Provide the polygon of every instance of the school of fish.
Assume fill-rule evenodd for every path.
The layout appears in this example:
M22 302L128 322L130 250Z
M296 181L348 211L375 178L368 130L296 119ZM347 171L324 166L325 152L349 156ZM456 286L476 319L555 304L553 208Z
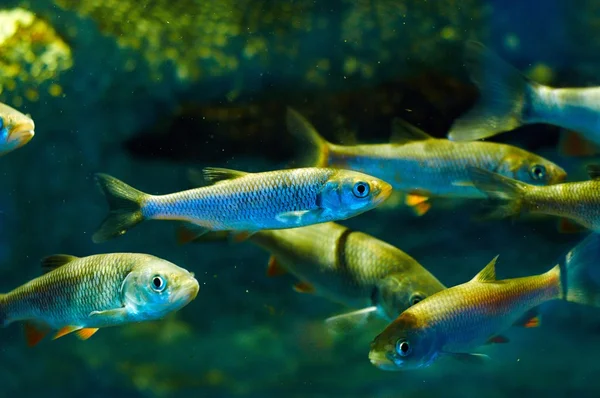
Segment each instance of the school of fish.
M97 173L95 179L108 204L108 212L91 239L97 244L118 237L147 219L180 221L176 239L180 244L221 240L228 244L252 243L269 253L265 274L271 278L288 273L299 280L293 287L296 292L313 294L349 308L323 321L332 334L358 330L374 317L388 324L365 349L371 365L389 371L425 368L445 357L477 365L490 359L479 350L486 344L508 344L504 333L511 327L536 327L541 323L536 307L556 299L598 308L600 302L600 165L587 165L589 181L567 181L567 172L556 163L512 145L478 141L529 123L547 123L580 133L584 139L600 145L600 88L553 88L534 83L480 43L468 42L465 48L465 64L480 93L477 103L453 124L446 139L435 138L400 119L392 120L390 143L345 146L326 141L303 115L289 107L285 116L288 132L299 141L304 157L302 167L252 173L215 167L189 172L193 188L161 195L149 195L107 174ZM86 341L101 328L158 320L189 305L199 295L199 283L192 272L161 258L146 253L105 253L79 257L64 254L52 255L42 260L41 275L0 296L0 326L23 322L28 346L37 345L47 334L55 339L71 333ZM543 274L503 280L496 279L496 257L468 282L454 286L445 286L413 257L388 243L337 223L381 207L394 191L404 195L404 202L420 217L431 209L430 197L477 200L489 206L486 218L514 218L524 212L558 217L562 223L572 222L571 228L591 233ZM26 145L35 136L33 119L4 104L0 104L0 156Z

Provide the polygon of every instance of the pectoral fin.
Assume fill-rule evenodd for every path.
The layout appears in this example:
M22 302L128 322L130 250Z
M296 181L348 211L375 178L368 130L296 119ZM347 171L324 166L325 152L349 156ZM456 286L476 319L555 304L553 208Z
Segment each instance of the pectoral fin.
M92 311L89 315L89 317L99 321L106 320L106 322L113 322L116 320L126 321L128 314L127 310L124 306L120 308L117 308L109 310L101 311Z
M455 353L443 352L444 355L449 356L455 359L464 363L468 363L478 365L484 364L491 359L488 355L477 353Z
M586 231L586 228L579 224L569 219L565 218L560 218L558 225L558 230L560 233L569 234L582 233L580 232Z
M306 282L301 281L294 285L294 290L297 292L302 293L306 293L308 294L313 293L316 291L314 287L314 286L307 282Z
M376 314L377 308L376 306L372 306L363 309L331 317L325 320L326 327L330 333L337 334L348 333L356 329L365 325L368 321L370 317Z
M321 219L324 209L316 209L312 210L296 211L281 213L276 216L276 218L278 221L291 226L295 226L314 223Z
M415 194L408 194L405 199L405 204L411 207L415 214L419 216L423 215L429 211L431 207L431 203L429 201L429 197Z

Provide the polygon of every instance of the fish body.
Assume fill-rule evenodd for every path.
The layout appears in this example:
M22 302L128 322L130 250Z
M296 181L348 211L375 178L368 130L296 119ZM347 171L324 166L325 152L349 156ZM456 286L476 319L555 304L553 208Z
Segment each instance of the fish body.
M600 231L600 166L588 166L588 172L592 179L587 181L566 183L543 187L526 184L480 169L470 169L472 183L491 198L505 203L499 204L488 216L502 218L525 212L557 216L572 220L584 227L597 232Z
M330 221L329 223L291 229L259 231L248 239L271 253L270 267L276 266L292 274L305 284L312 286L315 294L356 309L360 309L376 306L380 315L386 319L394 319L406 308L432 294L445 288L439 281L413 258L397 248L372 236L356 231Z
M469 282L438 292L406 310L372 341L369 357L374 365L385 370L415 369L429 366L440 356L446 355L457 359L478 362L483 356L472 351L486 343L507 342L500 334L514 324L528 325L522 323L523 316L536 307L550 300L561 299L583 304L598 306L598 275L594 275L600 252L600 236L592 234L566 255L564 261L541 275L505 280L495 280L495 258Z
M328 143L319 135L311 124L296 111L289 109L287 117L288 130L311 144L313 148L311 157L308 161L319 166L341 168L354 170L378 177L390 183L395 190L423 197L480 198L484 197L470 182L467 170L468 166L476 166L537 185L548 185L564 180L566 173L561 167L541 157L516 147L508 145L488 142L455 142L445 139L435 139L413 126L396 119L393 126L395 143L385 144L345 146ZM423 203L417 200L413 204Z
M128 323L160 319L169 313L179 310L196 297L199 287L197 280L186 270L170 262L147 254L127 253L115 253L95 255L80 258L66 255L57 255L46 258L42 263L46 273L38 277L6 294L0 295L0 325L5 326L13 322L27 321L30 335L29 344L33 345L51 330L58 331L57 336L71 332L86 333L93 333L99 328L121 325Z
M94 236L94 241L99 242L120 235L143 220L154 219L185 221L197 225L200 234L210 230L215 231L223 230L255 232L264 229L293 228L352 217L374 208L383 202L391 193L392 187L382 180L354 171L325 168L307 168L258 173L247 173L224 169L208 168L204 170L204 178L213 181L212 185L171 194L155 196L138 191L112 177L102 174L97 174L97 180L104 192L111 207L110 213Z
M35 125L32 119L6 104L0 103L0 156L12 151L28 143L34 136Z
M449 139L456 141L464 141L485 138L529 124L540 123L551 124L581 133L588 140L600 145L600 87L580 88L554 88L533 82L480 43L470 41L466 47L465 62L468 68L471 78L480 89L480 97L473 107L456 121L449 132Z

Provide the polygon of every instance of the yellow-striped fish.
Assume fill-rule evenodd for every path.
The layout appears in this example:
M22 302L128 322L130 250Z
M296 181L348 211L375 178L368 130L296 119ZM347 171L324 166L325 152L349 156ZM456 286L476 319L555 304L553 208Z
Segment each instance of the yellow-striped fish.
M332 222L299 228L260 231L250 237L249 241L263 248L271 254L268 265L267 275L272 276L290 273L301 281L293 287L297 292L313 293L357 310L328 319L328 325L332 331L339 331L351 326L362 325L372 314L390 321L410 306L445 288L438 280L412 257L395 247L371 236Z
M283 170L259 173L250 173L218 168L207 168L203 170L205 180L210 181L213 185L160 196L150 195L137 190L110 176L97 173L97 180L107 199L110 209L109 214L93 237L94 242L100 242L123 234L129 229L144 220L179 220L194 224L198 237L210 230L248 231L252 233L264 229L293 228L330 221L347 219L376 207L390 196L392 189L389 184L377 178L353 171L327 168L310 168Z
M26 321L26 335L28 344L33 347L50 331L55 331L54 339L73 332L82 339L90 338L99 328L121 325L128 323L161 319L166 315L182 308L195 298L199 290L199 285L194 275L170 262L147 254L127 253L97 254L80 258L68 255L55 255L44 259L42 265L45 273L8 293L0 295L0 327L19 321Z
M386 144L343 146L330 143L323 139L309 122L296 111L288 108L287 117L288 130L311 145L311 157L308 161L311 165L356 170L382 179L390 183L394 189L408 194L405 201L419 216L428 211L431 206L427 199L431 197L481 198L485 197L470 182L467 167L476 166L536 185L549 185L565 180L566 174L563 169L547 159L513 146L489 142L475 142L459 143L444 139L435 139L417 128L397 119L393 123L394 143Z
M504 343L509 341L500 334L514 324L531 327L539 325L539 319L522 323L524 315L539 305L551 300L558 299L595 306L600 306L599 274L595 271L600 260L600 235L592 234L567 254L564 260L546 273L540 275L506 280L495 280L495 258L469 282L446 289L429 297L405 311L372 341L369 357L371 363L383 370L415 369L430 366L440 355L471 362L478 362L488 356L473 351L482 345L493 343Z
M29 117L9 106L0 102L0 156L12 151L28 143L33 138L35 126L34 121Z
M573 182L544 187L529 185L485 170L474 168L469 170L473 184L490 198L501 202L487 215L491 218L501 218L516 215L522 212L551 215L562 217L572 220L584 227L596 231L600 231L600 165L589 165L587 169L591 180L579 182Z

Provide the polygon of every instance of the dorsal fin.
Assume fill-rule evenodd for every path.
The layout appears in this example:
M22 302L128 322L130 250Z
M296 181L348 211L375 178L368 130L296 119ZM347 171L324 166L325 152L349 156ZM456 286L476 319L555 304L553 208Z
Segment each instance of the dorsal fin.
M193 187L201 187L206 185L206 181L205 179L202 171L194 168L190 168L187 172L187 176L188 180Z
M403 144L404 143L431 139L434 138L417 127L400 118L394 118L392 121L392 130L390 140L393 143Z
M244 176L248 174L248 173L231 169L221 168L207 167L202 170L204 180L208 183L217 183L225 180L229 180L239 178Z
M592 180L596 180L600 179L600 165L594 164L590 165L589 164L586 168L589 176Z
M41 264L42 268L42 272L45 274L70 262L78 259L78 257L70 255L62 254L56 254L58 255L53 255L43 258Z
M499 256L498 254L495 258L490 261L471 281L484 282L496 281L495 264Z

